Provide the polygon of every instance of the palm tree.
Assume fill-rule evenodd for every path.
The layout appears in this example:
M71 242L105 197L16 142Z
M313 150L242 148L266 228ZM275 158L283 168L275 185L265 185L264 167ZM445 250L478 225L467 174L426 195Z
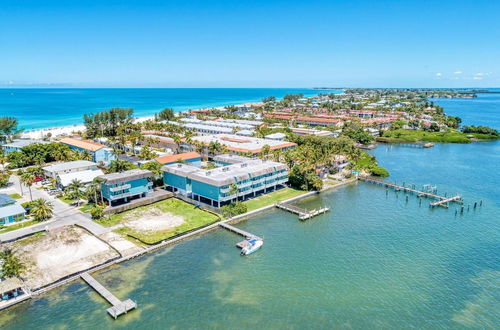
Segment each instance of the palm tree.
M107 172L110 173L123 172L137 167L133 163L123 160L117 159L112 161L111 162L108 168Z
M82 189L84 185L83 184L80 180L76 179L73 179L66 189L69 193L70 196L72 196L72 198L77 200L77 205L81 204L80 203L80 200L83 194Z
M35 175L32 175L34 174L27 172L25 172L21 175L20 180L24 185L28 186L30 195L30 199L32 202L32 193L31 188L34 183L36 179Z
M30 210L30 214L32 214L35 220L39 221L43 221L48 219L52 217L53 211L53 204L50 202L42 198L41 198L34 200L32 206Z
M87 150L85 150L79 153L79 159L83 160L92 161L92 154Z
M238 194L239 196L239 191L238 187L236 183L232 183L229 187L229 194L232 195L236 195L236 199L237 201L239 197Z
M103 198L101 192L101 184L104 180L101 178L97 177L87 186L86 193L88 200L91 200L90 196L93 196L94 203L98 205L98 199L97 195L99 194L101 198L101 204L104 204Z

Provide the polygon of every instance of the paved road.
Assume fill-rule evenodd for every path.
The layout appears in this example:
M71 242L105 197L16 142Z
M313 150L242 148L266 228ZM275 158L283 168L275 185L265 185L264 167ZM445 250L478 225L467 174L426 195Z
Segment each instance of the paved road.
M33 199L43 198L52 202L54 207L53 212L54 216L50 221L43 222L39 225L36 225L5 233L0 235L0 241L9 241L48 229L49 230L70 225L77 225L82 227L97 236L108 232L111 230L100 225L91 220L90 215L81 212L75 208L50 195L43 190L36 189L34 185L31 189L32 193ZM13 184L10 187L21 193L21 188L19 178L12 174L9 181ZM29 199L29 194L28 187L23 185L24 196Z

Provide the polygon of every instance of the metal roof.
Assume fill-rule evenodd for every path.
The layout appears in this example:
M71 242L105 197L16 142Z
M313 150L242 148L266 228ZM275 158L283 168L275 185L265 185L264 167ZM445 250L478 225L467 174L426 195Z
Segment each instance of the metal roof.
M95 178L104 175L103 171L99 169L97 170L87 170L81 171L62 174L58 175L60 184L64 187L66 187L71 184L72 181L76 179L77 180L84 184L92 182Z
M271 161L256 159L257 160L249 160L243 163L239 163L209 170L204 170L193 166L182 164L174 164L163 166L162 170L166 172L190 178L190 179L209 184L213 186L223 186L253 177L268 173L273 173L279 170L287 170L288 168L285 164Z
M20 214L24 214L27 212L26 211L20 204L14 203L16 204L5 205L7 206L0 207L0 218L3 218Z
M99 178L106 180L104 183L108 185L113 184L125 182L154 176L152 172L148 170L138 169L134 169L126 171L117 173L113 173L99 176Z
M1 207L12 204L16 203L16 200L10 196L6 194L0 194L0 207Z
M10 277L12 278L8 278L0 282L0 293L4 293L23 287L23 284L21 280L15 277Z
M69 170L73 169L89 167L93 166L97 166L97 164L93 162L84 160L76 160L78 161L73 161L54 164L49 166L43 167L43 170L49 172L57 172Z
M17 139L19 140L14 140L14 141L10 143L2 144L2 147L9 147L22 148L30 145L39 143L40 144L48 144L52 142L41 140L21 139Z

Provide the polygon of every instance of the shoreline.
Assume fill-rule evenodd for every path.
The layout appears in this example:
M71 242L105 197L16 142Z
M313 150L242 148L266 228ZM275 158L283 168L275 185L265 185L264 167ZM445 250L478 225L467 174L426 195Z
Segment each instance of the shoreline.
M70 134L74 131L80 131L85 129L85 125L83 123L83 119L80 119L79 123L71 125L64 125L40 128L28 129L20 133L22 138L39 139L50 132L53 137L66 134L66 135ZM194 105L193 108L184 109L177 111L174 108L174 113L181 113L205 109L222 109L230 105L239 106L251 103L260 103L262 99L249 99L244 101L227 102L223 102L211 105L204 106L200 105ZM141 115L132 118L134 122L142 122L149 119L153 119L155 114L162 110L162 107L155 110L143 110L153 114ZM306 97L313 97L320 94L321 89L306 88L304 89L312 91L312 95ZM238 87L233 89L239 89ZM274 89L273 87L268 89ZM20 125L21 129L22 125Z
M166 240L157 244L146 248L136 253L126 256L122 256L111 259L105 262L66 276L44 286L30 290L30 296L9 305L0 307L0 311L4 310L30 299L34 296L39 296L51 290L80 279L80 274L87 272L94 272L102 270L112 266L118 264L152 253L160 249L209 232L220 227L220 223L238 223L242 221L247 221L252 219L252 217L262 212L275 208L277 204L271 204L260 208L244 213L225 220L221 220L201 228L196 229L180 236ZM357 182L359 180L351 180L326 188L320 191L314 191L306 192L302 195L296 196L280 202L281 203L288 203L293 202L325 192L331 192L338 188Z

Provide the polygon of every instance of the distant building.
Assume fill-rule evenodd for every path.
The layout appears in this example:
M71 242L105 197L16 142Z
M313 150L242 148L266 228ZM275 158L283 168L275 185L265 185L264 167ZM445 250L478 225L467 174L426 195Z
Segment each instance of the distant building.
M243 163L249 161L249 158L247 157L231 154L221 154L223 155L218 155L213 157L213 160L217 166L225 166L234 164Z
M331 131L326 130L322 130L303 128L292 128L294 127L290 128L293 133L297 135L307 135L326 136L335 136L335 133Z
M139 169L132 169L125 172L108 174L98 177L103 180L101 187L101 193L103 198L106 199L109 205L113 207L113 203L125 203L131 200L146 197L151 195L153 191L153 174L151 171Z
M6 155L13 152L20 151L24 147L35 144L49 144L50 142L42 140L21 139L16 139L9 143L5 143L1 145L1 146L3 150Z
M74 161L58 163L48 166L42 168L46 177L56 179L59 175L64 174L79 172L89 170L97 170L98 168L97 163L89 161L83 160Z
M19 222L25 220L26 210L19 204L18 204L16 200L6 194L0 194L0 225L7 225L12 223Z
M255 157L262 152L265 145L269 146L270 150L279 150L284 151L296 147L296 143L251 137L244 137L231 134L219 134L217 135L210 135L196 136L191 139L192 141L196 141L205 146L204 152L207 156L209 153L209 147L211 142L224 145L228 153L235 154L243 154L251 157ZM194 144L189 144L184 141L180 147L184 150L191 150L194 148Z
M277 140L277 141L281 141L285 140L286 136L286 134L285 133L277 132L278 133L273 133L265 136L266 139Z
M190 165L200 167L201 165L201 156L199 153L195 152L185 152L187 153L183 153L171 155L167 155L156 158L157 159L154 160L163 165L168 165L176 163L180 162L179 161L188 163Z
M71 149L81 151L88 151L92 156L92 161L106 165L108 165L111 161L116 159L116 155L114 154L112 149L100 143L89 140L82 140L71 138L64 138L60 140L60 142L69 146Z
M146 135L142 135L147 139L153 140L156 142L151 143L151 147L156 148L164 148L173 150L177 150L178 146L172 138L158 135L150 134L144 134ZM144 141L143 144L145 143Z
M215 207L220 207L228 204L236 200L243 200L261 195L280 188L284 186L288 180L288 169L286 165L281 163L257 159L252 159L246 158L241 162L209 170L202 169L181 163L163 166L162 170L164 173L164 182L168 189L195 200L209 204ZM219 164L225 162L223 158L219 158L216 160Z

